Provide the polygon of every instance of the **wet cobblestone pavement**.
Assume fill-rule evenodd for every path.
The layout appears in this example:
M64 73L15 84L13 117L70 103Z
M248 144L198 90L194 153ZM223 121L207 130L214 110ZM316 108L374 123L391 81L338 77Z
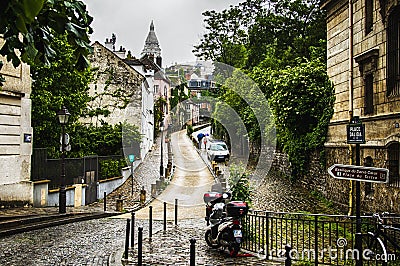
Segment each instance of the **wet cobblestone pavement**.
M278 262L268 261L258 257L257 254L249 254L244 251L240 252L238 257L232 259L226 250L209 248L204 239L204 234L206 225L204 220L194 219L188 219L179 222L177 227L172 223L168 223L166 232L162 229L155 233L150 241L148 235L143 241L143 265L167 265L171 266L176 265L189 265L190 259L190 239L195 239L195 261L196 265L218 266L233 265L284 265L284 262ZM137 265L137 242L135 248L130 254L129 261L126 265ZM247 256L239 256L244 253Z
M124 250L125 232L127 214L114 217L87 221L42 229L6 237L0 238L0 265L19 266L81 265L92 266L121 265ZM203 217L199 218L202 214L196 214L188 208L181 208L179 216L178 227L174 226L171 219L168 223L166 232L162 230L162 221L153 221L153 235L151 243L148 236L149 230L148 219L137 217L135 225L135 237L137 242L137 228L140 226L144 228L143 255L143 265L189 265L190 247L190 238L196 239L196 265L220 266L225 265L283 265L283 263L263 260L256 256L246 257L230 258L227 252L212 249L207 246L204 239L205 222ZM258 188L253 201L255 209L260 209L278 211L304 211L313 212L318 211L325 212L323 206L313 198L306 195L304 191L277 177L269 178ZM138 190L132 195L132 184L129 178L123 185L107 197L107 208L110 212L115 210L115 200L120 193L124 198L124 208L129 209L137 205L138 198L139 182L134 187ZM135 173L139 176L141 182L144 178L151 183L158 178L159 160L159 147L157 145ZM56 213L58 208L24 208L12 210L0 210L1 215L37 214ZM67 212L79 212L98 211L103 209L103 202L80 208L68 208ZM137 245L131 252L129 257L130 265L137 265ZM146 207L143 212L148 212ZM164 152L166 162L167 156Z

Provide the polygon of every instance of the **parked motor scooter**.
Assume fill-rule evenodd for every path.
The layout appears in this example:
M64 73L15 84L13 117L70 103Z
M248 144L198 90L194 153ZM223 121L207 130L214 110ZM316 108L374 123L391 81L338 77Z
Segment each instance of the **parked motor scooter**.
M236 257L240 249L240 245L243 238L243 230L239 219L246 214L248 210L247 203L240 201L233 201L229 202L231 195L228 193L222 193L222 195L212 200L207 203L206 216L207 224L210 224L206 231L205 236L206 243L213 248L223 247L228 249L232 257ZM209 207L213 208L209 214Z

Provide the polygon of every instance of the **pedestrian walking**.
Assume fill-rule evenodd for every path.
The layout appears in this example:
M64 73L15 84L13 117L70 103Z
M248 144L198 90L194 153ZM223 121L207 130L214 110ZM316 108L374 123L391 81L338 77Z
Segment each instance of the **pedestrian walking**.
M204 149L206 149L207 145L207 136L205 136L203 137Z

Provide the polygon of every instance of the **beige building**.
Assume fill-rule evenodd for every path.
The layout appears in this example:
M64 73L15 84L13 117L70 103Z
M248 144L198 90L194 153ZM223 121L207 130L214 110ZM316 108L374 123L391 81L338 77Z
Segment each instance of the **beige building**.
M30 98L31 88L31 82L29 66L22 64L15 69L5 58L0 58L4 64L0 72L5 78L4 86L0 88L0 186L0 206L11 206L33 204L33 185L30 180L31 166L32 140L31 113L31 102Z
M353 164L355 156L354 147L347 144L347 132L346 127L353 116L358 116L365 126L366 143L361 145L361 165L388 168L390 172L390 179L388 184L362 183L362 194L363 210L383 210L395 212L400 212L399 144L400 140L400 43L399 39L400 25L400 4L393 0L356 0L352 1L340 0L323 0L321 6L327 13L327 60L328 74L335 87L336 100L334 106L334 113L329 126L328 139L326 143L327 153L327 166L337 163L346 164ZM342 181L327 177L326 184L330 191L329 195L333 200L338 201L345 205L350 201L347 195L351 194L351 185L349 181Z

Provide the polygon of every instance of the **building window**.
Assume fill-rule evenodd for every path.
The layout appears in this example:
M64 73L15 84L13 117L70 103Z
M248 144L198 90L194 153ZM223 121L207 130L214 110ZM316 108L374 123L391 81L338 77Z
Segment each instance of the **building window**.
M388 20L387 35L387 55L386 59L387 63L387 95L390 96L400 95L400 42L399 43L400 6L397 6L391 13Z
M159 90L159 85L154 85L154 94L157 94Z
M400 158L399 160L400 147L399 142L395 142L390 144L387 148L388 154L388 160L389 178L389 182L397 187L400 186L399 173L399 164Z
M373 88L373 75L371 74L367 74L364 80L365 89L365 93L364 102L365 106L364 113L367 114L373 114L374 112L374 104L373 99L374 95Z
M373 0L365 0L365 33L366 35L372 31L373 27Z

